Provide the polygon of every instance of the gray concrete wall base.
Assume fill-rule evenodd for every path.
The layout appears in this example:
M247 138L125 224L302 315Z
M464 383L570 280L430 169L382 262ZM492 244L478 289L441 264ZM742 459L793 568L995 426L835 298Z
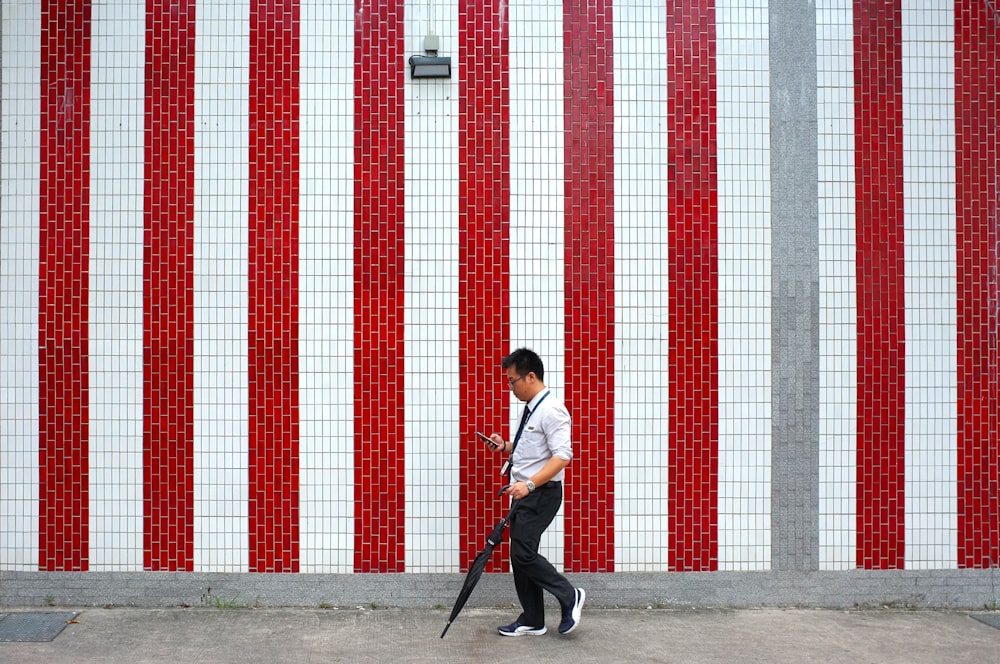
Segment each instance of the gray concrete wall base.
M384 607L451 608L464 580L464 574L273 574L137 572L39 572L5 571L0 572L0 607L67 606L120 606L153 607L203 606L223 608L278 607L380 608ZM1000 577L995 569L978 570L812 571L568 574L572 581L588 590L588 604L598 607L657 608L698 607L746 608L759 607L870 608L943 608L977 610L1000 607ZM516 603L512 579L506 574L485 574L466 606L505 607Z

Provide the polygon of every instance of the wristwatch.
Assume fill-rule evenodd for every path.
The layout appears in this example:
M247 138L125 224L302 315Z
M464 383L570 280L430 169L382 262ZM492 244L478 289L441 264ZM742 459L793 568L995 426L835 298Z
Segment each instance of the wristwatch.
M529 493L533 492L537 489L535 485L530 479L525 482L525 483L528 489Z

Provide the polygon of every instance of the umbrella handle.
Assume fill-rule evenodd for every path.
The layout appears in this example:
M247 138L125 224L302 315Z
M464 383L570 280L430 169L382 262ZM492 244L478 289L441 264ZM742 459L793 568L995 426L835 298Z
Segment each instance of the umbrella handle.
M506 517L504 517L504 522L507 522L513 514L518 505L519 505L520 499L512 499L511 502L510 509ZM508 484L500 488L497 495L502 495L504 491L512 485Z

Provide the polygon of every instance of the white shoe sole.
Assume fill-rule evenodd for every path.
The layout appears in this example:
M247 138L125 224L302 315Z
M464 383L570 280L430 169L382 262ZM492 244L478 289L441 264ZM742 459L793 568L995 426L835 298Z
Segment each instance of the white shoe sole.
M519 628L513 632L508 632L497 630L500 635L509 637L524 636L540 636L546 634L547 630L546 626L538 629L529 629Z

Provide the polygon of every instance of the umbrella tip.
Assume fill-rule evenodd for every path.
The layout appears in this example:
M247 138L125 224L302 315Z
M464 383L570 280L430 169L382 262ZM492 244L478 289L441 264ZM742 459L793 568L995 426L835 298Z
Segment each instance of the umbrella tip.
M450 626L451 622L449 621L446 625L440 636L443 639Z

